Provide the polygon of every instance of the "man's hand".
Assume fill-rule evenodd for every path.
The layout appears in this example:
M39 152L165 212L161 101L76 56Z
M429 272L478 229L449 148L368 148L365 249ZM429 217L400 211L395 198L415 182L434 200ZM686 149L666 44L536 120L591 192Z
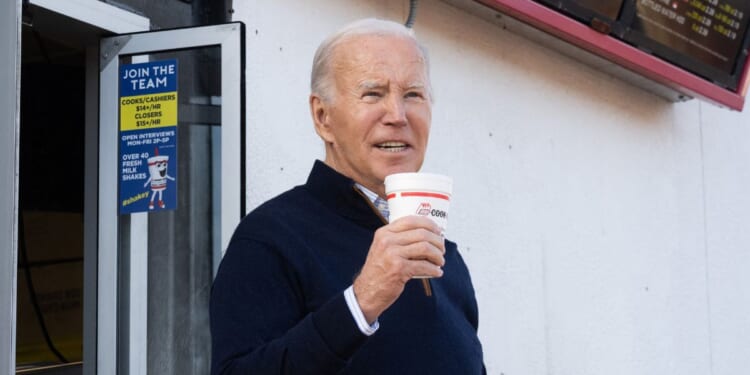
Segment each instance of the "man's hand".
M369 324L373 323L403 292L405 284L415 276L440 277L443 273L441 268L445 263L444 257L445 247L440 228L430 219L418 216L407 216L399 219L378 229L375 233L366 261L359 275L354 281L353 290L362 311Z

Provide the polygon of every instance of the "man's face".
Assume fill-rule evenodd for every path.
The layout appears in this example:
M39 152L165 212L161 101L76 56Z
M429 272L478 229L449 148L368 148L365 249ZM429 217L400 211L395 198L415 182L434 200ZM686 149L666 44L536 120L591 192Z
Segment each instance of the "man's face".
M418 171L422 165L427 145L431 120L431 104L428 91L429 84L422 55L413 41L402 37L369 35L353 37L345 41L336 48L332 62L333 90L331 102L324 102L311 96L311 108L316 124L316 130L326 143L326 163L334 169L379 194L384 196L384 177L393 173Z

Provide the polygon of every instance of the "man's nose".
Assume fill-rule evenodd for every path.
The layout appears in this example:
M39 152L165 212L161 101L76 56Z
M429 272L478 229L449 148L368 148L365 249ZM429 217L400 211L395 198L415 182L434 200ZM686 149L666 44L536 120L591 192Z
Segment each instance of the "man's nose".
M383 120L386 125L402 126L407 124L405 103L403 98L398 95L391 95L385 103L386 107L386 113Z

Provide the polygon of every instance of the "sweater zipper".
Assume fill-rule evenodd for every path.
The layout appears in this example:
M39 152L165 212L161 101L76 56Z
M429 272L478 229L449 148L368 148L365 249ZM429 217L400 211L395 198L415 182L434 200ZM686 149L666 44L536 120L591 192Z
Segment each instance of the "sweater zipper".
M359 189L355 186L352 187L366 202L371 209L380 219L386 226L388 223L387 219L383 217L381 213L374 205L366 195ZM432 296L432 291L431 284L430 280L426 278L421 279L425 294L428 297Z

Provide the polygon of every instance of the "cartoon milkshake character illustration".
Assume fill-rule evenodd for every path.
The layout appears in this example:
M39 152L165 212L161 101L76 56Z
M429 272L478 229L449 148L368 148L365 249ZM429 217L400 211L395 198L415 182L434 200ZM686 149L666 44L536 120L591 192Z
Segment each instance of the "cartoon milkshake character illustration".
M157 194L159 195L158 202L159 208L165 208L165 204L162 199L162 195L167 186L167 179L174 181L175 179L167 174L167 171L169 156L165 155L161 157L158 153L158 148L156 148L154 156L148 158L148 167L150 176L144 184L145 188L150 182L152 193L149 204L149 209L154 210L154 200Z

